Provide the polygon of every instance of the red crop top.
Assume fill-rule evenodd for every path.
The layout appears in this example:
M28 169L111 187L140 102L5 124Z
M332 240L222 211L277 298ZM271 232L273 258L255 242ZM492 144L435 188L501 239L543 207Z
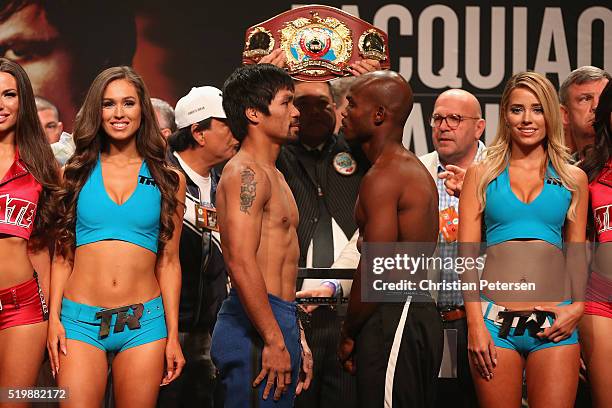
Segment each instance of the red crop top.
M594 218L597 237L597 241L602 242L612 242L612 221L610 217L612 214L612 159L606 165L599 175L589 185L589 189L591 201L591 205Z
M0 234L4 234L19 237L28 240L32 232L36 215L37 204L42 190L42 186L27 169L24 162L20 159L18 151L16 150L14 162L9 169L0 182Z

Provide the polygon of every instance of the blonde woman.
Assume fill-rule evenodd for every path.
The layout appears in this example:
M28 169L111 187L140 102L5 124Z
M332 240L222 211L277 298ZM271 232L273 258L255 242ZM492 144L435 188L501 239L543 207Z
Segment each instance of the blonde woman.
M565 147L558 99L551 83L542 75L532 72L515 74L508 82L502 96L497 136L487 153L485 161L469 169L466 175L460 203L460 221L459 240L464 246L482 241L481 226L486 225L486 263L481 277L482 281L511 284L511 290L501 291L499 287L487 286L474 297L474 292L465 292L468 327L468 347L470 363L480 405L484 407L520 407L523 371L526 375L530 407L573 407L577 387L579 363L579 348L576 326L584 310L583 300L586 272L583 261L588 195L586 174L568 163L569 155ZM477 280L476 272L471 271L463 280ZM563 246L567 243L568 256L564 257ZM462 252L469 255L465 247Z

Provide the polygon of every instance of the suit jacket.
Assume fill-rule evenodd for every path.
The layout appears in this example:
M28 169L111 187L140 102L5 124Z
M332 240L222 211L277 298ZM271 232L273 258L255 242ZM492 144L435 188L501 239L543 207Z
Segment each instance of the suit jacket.
M435 150L433 152L420 156L419 159L422 163L427 169L435 182L437 179L437 174L438 154Z
M277 167L284 176L296 200L300 218L297 232L300 250L299 266L305 266L308 248L316 228L319 217L318 188L320 186L325 204L330 214L349 239L357 229L353 213L361 179L370 166L362 152L353 150L342 136L332 135L324 145L315 167L318 177L311 175L307 170L310 152L300 143L295 143L283 146L276 163ZM341 152L349 152L357 162L357 169L352 175L342 175L335 170L333 165L334 157Z

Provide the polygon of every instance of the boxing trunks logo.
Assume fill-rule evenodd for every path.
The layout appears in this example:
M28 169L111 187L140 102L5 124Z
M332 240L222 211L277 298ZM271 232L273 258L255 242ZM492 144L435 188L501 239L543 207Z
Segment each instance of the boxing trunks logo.
M126 323L130 330L140 329L140 319L144 311L144 307L142 303L137 304L110 309L104 309L96 313L95 318L97 319L101 319L101 322L99 334L100 338L106 338L110 332L110 325L113 315L117 313L117 318L115 324L114 333L123 333ZM127 312L132 309L134 314L130 315Z

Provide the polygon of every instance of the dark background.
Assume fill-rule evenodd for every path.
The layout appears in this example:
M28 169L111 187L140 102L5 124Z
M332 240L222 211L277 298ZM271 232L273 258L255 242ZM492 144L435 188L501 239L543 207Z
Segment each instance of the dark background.
M577 66L590 64L612 71L612 11L607 1L514 1L511 6L505 2L441 1L434 3L385 0L328 1L323 4L340 7L388 32L391 67L406 77L415 92L415 105L404 132L404 143L419 155L432 150L431 131L428 122L436 95L450 87L461 87L474 93L480 100L487 123L485 141L492 140L497 126L498 102L505 82L513 73L527 69L542 72L557 86ZM240 64L246 29L291 8L295 3L287 1L253 1L151 0L113 1L84 3L70 0L53 0L61 3L60 13L90 8L97 11L85 12L86 27L70 35L72 46L90 51L96 35L100 36L102 19L111 19L134 11L137 36L133 65L144 78L153 96L166 100L172 105L193 86L212 85L221 88L226 77ZM102 48L129 41L130 35L111 25L111 33L103 33L109 38ZM71 74L73 83L89 83L89 74L78 70ZM52 92L42 90L41 95L52 101L66 91L62 89ZM595 20L579 30L579 21L593 15ZM491 82L477 79L489 76L494 67L497 75ZM27 0L41 4L53 4L48 0ZM72 118L64 116L63 121L71 128ZM480 21L469 20L467 16L478 16ZM94 49L100 56L108 51ZM72 25L72 20L63 23L64 27ZM495 24L491 23L493 17L500 17ZM578 57L590 53L590 58Z
M497 104L505 82L513 73L524 69L535 70L538 53L543 61L561 61L561 72L544 72L556 87L569 72L581 65L591 64L612 71L612 11L605 1L516 1L510 6L505 2L440 1L433 4L425 2L396 2L377 0L347 0L321 3L337 7L348 6L359 9L359 17L371 23L386 10L391 17L386 26L378 26L388 33L392 69L401 73L408 79L415 93L415 107L405 133L405 144L420 154L432 150L430 129L427 124L436 95L450 87L462 87L477 95L483 106L483 112L489 121L486 133L486 141L492 140L497 122ZM144 75L153 94L173 102L195 85L210 84L221 87L225 78L240 63L246 29L290 8L295 3L282 1L264 2L207 2L182 0L177 2L150 1L141 3L137 8L138 20L150 22L140 34L135 66ZM491 68L492 26L491 21L493 10L504 10L503 26L504 40L492 45L497 49L503 49L503 79L493 86L470 82L466 76L466 42L473 44L474 36L466 41L466 15L470 9L480 13L480 23L474 30L480 33L479 70L481 75L489 75ZM451 69L460 83L432 86L423 80L418 64L420 55L431 52L432 62L426 69L437 75L443 67L452 68L455 60L456 70ZM591 48L591 60L578 64L578 20L584 12L597 14L600 18L591 25L591 39L586 41L588 30L581 35L582 42ZM141 46L143 38L167 51L167 58L160 65L149 68L165 79L161 84L148 71L146 53ZM522 7L527 15L527 26L517 23L517 32L525 32L526 52L518 43L514 52L514 12ZM424 11L435 15L449 11L456 17L457 25L444 40L444 20L422 18ZM411 72L400 71L401 57L411 57ZM540 47L540 35L554 31L554 36L545 35ZM562 24L554 17L561 14ZM565 52L569 58L563 64ZM427 48L419 51L419 45ZM428 28L428 34L421 31Z

